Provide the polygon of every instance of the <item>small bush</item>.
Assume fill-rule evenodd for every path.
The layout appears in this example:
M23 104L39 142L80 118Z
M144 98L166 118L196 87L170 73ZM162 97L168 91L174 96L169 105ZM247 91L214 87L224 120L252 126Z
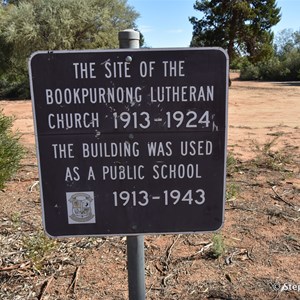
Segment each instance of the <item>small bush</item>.
M250 63L245 63L247 64L243 64L242 69L241 67L240 78L242 80L258 80L260 76L259 71L259 70L258 66L256 66Z
M240 192L240 187L235 183L228 183L226 187L226 200L229 201L235 200L238 196Z
M236 172L239 170L238 162L237 160L232 153L228 152L227 156L226 165L227 172L227 176L231 176Z
M5 182L9 180L17 170L19 166L20 161L24 153L23 147L19 144L19 135L13 133L11 129L13 122L12 118L4 115L2 111L0 111L0 188L3 189Z
M258 65L259 71L259 75L260 79L267 80L271 80L275 81L284 80L289 76L290 70L283 65L279 60L278 58L274 58L264 62L260 62Z
M225 253L225 249L224 240L222 234L215 234L212 239L212 243L211 253L210 253L213 258L218 258L224 254Z
M28 259L30 259L34 266L38 271L42 269L43 268L43 264L46 259L47 255L48 255L55 249L56 245L56 241L52 240L46 236L43 232L37 232L36 234L28 236L25 236L23 242L24 246L25 254Z
M284 59L282 63L285 68L289 70L289 72L286 77L285 80L289 80L294 81L300 80L300 53L299 49L297 52L296 50L288 53L284 56Z
M275 138L269 141L262 145L260 145L257 143L254 145L255 147L254 151L256 151L257 155L255 159L255 163L257 167L269 169L275 171L285 171L286 167L287 164L291 163L291 158L290 154L285 152L284 149L276 151L271 149L275 144L278 138L278 136L275 137Z
M17 81L9 80L8 78L2 77L0 80L0 99L29 99L30 97L30 93L29 84L26 80L22 81Z
M252 64L248 62L243 64L240 75L240 80L261 80L284 81L295 81L300 80L300 51L294 50L279 57L274 57L266 61L260 62L256 64Z
M240 70L243 66L244 64L248 62L248 58L245 56L237 56L233 58L230 62L230 70Z

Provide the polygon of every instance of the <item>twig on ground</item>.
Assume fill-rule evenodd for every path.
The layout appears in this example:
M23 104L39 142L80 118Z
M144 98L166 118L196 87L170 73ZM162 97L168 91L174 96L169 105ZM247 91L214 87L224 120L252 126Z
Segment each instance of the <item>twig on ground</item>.
M80 266L78 266L75 271L73 277L72 281L70 285L67 290L68 291L70 291L72 288L74 293L75 291L79 275L80 270Z
M240 249L233 252L225 258L225 262L228 266L229 265L233 263L234 263L234 256L240 255L240 259L238 259L243 261L247 259L251 260L253 263L253 260L250 255L249 251L246 249ZM251 251L252 253L252 248Z
M258 212L262 213L258 210L257 209L253 209L239 205L233 205L235 206L226 207L225 210L232 210L236 209L241 210L252 212Z
M34 187L38 185L39 183L39 181L35 181L31 186L30 185L29 192L33 192Z
M167 280L171 277L175 275L176 274L171 273L169 274L163 278L163 285L166 286L167 286Z
M27 262L19 264L9 266L5 267L1 267L0 269L0 273L2 271L9 271L19 269L26 269L30 267L31 266L31 262L29 261L27 261Z
M250 251L251 252L247 251L247 256L253 263L254 261L253 257L252 259L253 248L253 246Z
M276 195L276 199L280 200L286 204L294 208L294 205L289 202L281 197L276 191L276 189L275 191L276 186L272 186L271 188L272 190L275 194Z
M42 300L49 289L52 282L54 278L52 275L42 286L41 292L38 298L40 300Z
M38 165L36 164L21 164L21 167L38 167Z
M166 261L169 261L171 254L172 249L180 237L182 235L178 234L180 235L177 235L175 239L174 238L173 242L167 250L167 257Z
M212 242L210 243L209 243L201 248L200 250L190 256L190 258L192 258L197 255L200 254L201 254L205 251L209 249L213 244Z

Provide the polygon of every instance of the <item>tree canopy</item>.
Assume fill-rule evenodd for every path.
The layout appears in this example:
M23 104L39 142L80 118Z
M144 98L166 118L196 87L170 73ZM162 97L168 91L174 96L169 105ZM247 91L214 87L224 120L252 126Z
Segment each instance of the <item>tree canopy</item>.
M109 49L118 47L118 32L128 28L134 28L138 14L132 7L127 4L127 0L21 0L5 6L0 6L0 55L5 55L5 59L0 59L0 71L4 69L10 72L9 81L14 81L18 80L24 82L24 77L28 78L27 71L27 60L31 53L38 50L88 49L105 48ZM1 87L1 72L0 74L0 89ZM2 85L4 85L3 80L2 76Z
M244 62L240 64L240 79L247 80L261 80L284 81L300 81L300 30L295 32L291 29L284 29L276 34L275 38L274 51L275 52L273 57L269 59L253 64L248 61Z
M138 15L132 7L128 6L126 0L27 0L23 0L17 5L10 5L0 19L0 31L7 41L14 44L14 49L25 51L56 49L109 48L115 48L118 44L118 31L128 28L132 28Z
M275 37L275 49L277 54L281 56L292 51L300 51L300 30L295 32L291 29L284 29L277 33Z
M193 26L193 34L191 44L192 47L199 46L218 46L227 49L230 60L233 60L235 57L243 54L248 56L250 61L255 62L270 57L273 51L272 43L273 39L273 35L271 28L279 22L281 17L280 12L280 8L276 8L276 0L230 0L226 1L218 0L197 0L194 5L194 9L203 13L203 18L191 17L190 20Z

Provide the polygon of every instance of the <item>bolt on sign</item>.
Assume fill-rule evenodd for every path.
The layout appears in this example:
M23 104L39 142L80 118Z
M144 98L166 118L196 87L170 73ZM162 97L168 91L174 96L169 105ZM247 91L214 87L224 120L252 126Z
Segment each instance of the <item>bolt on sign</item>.
M222 226L224 218L224 204L227 119L228 69L228 56L221 48L177 48L173 49L131 49L113 50L36 52L31 57L29 65L41 188L41 198L45 231L52 236L125 235L155 233L182 233L215 231Z

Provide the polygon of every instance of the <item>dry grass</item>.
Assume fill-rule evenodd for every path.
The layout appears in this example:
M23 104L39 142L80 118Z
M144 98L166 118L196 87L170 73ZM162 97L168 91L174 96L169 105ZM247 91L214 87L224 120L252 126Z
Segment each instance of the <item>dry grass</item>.
M293 179L298 177L299 155L283 161L281 168L274 168L265 163L257 163L257 157L261 157L262 149L255 159L241 162L232 155L228 176L228 187L238 186L239 190L226 204L226 223L220 235L204 234L147 236L145 240L145 268L147 299L263 299L262 294L267 299L286 296L296 299L300 295L295 290L284 294L274 290L274 285L288 282L296 284L300 276L298 265L300 249L299 222L299 189L291 183ZM36 166L34 162L34 153L29 151L29 155L25 160L19 173L0 194L0 201L4 205L0 215L0 299L127 299L126 240L122 237L84 238L53 240L46 237L42 231ZM285 178L283 170L289 170L289 179Z

